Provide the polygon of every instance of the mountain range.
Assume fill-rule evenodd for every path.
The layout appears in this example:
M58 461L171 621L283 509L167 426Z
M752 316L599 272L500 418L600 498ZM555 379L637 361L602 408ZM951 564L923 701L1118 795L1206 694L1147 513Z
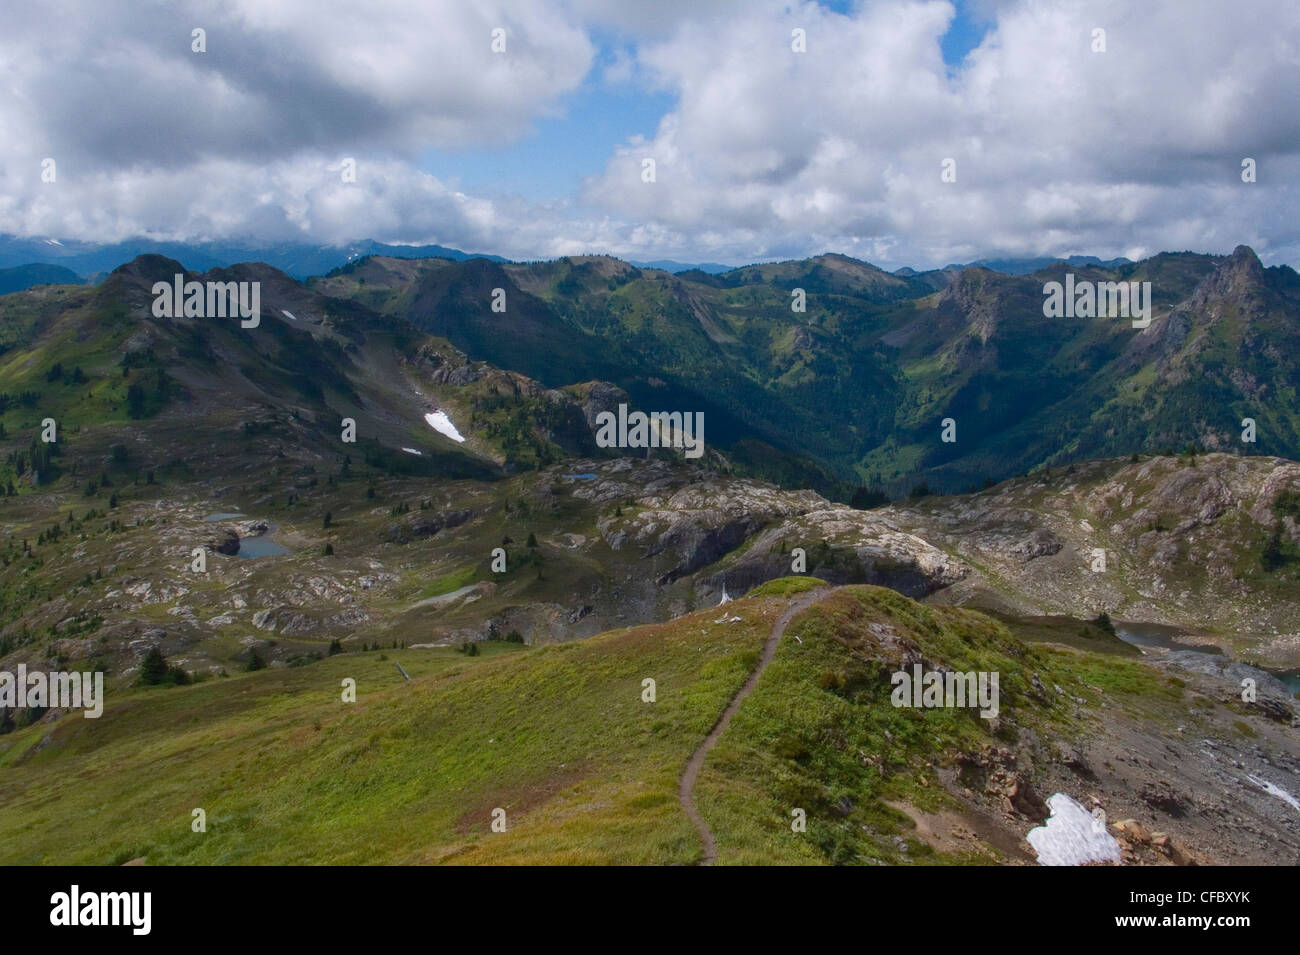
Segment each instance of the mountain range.
M184 262L189 268L202 270L254 261L264 262L300 279L320 275L370 254L404 258L447 258L460 261L470 258L483 258L498 262L510 261L498 255L468 252L435 244L391 244L369 239L333 244L294 242L269 243L257 240L219 240L199 241L159 240L141 236L112 243L99 243L57 238L0 234L0 269L31 265L62 265L88 280L98 280L118 265L141 254L160 254ZM1099 265L1107 268L1131 263L1124 257L1105 261L1093 256L1072 255L1058 260L1049 257L982 259L970 263L950 265L939 271L959 270L972 265L1013 274L1027 274L1061 260L1070 265ZM738 267L714 262L691 263L663 258L651 260L629 260L635 267L673 272L699 271L709 274L722 274ZM901 268L895 274L914 274L911 268ZM30 284L41 284L38 276Z
M434 335L470 359L529 379L546 389L615 388L636 407L705 413L710 447L723 452L739 473L814 489L836 499L960 491L1069 461L1175 449L1300 457L1300 418L1295 414L1300 358L1276 344L1300 333L1300 278L1287 266L1264 268L1250 249L1240 246L1232 255L1162 254L1135 264L1054 264L1024 276L975 267L899 275L841 255L739 268L719 275L643 269L610 257L575 257L525 264L478 258L406 258L367 254L325 275L300 281L264 263L214 269L216 278L261 281L277 328L302 329L305 317L351 316L358 324L331 342L340 349L357 327L384 328L403 342L416 333ZM1082 283L1151 283L1152 318L1145 329L1118 318L1066 319L1045 317L1043 286L1068 280ZM148 254L81 295L56 294L111 311L138 307L153 282L186 270L181 263ZM285 379L285 362L258 371L264 380L316 381L316 389L384 387L384 375L330 363L325 357L310 375L311 351L293 354L304 370ZM79 333L101 350L122 345L108 324ZM30 344L19 316L0 337L0 348ZM4 300L12 317L56 292ZM225 332L200 326L184 334L198 339ZM176 352L184 364L202 352ZM210 371L178 368L182 377Z
M1300 278L1287 266L1264 269L1251 249L1240 247L1231 255L1162 254L1138 263L1111 267L1056 264L1022 277L979 268L899 276L840 255L741 268L721 275L644 270L608 257L569 258L526 265L471 261L364 259L307 284L332 298L350 300L445 338L471 356L558 387L589 378L614 382L642 406L705 409L715 444L759 476L799 481L836 497L862 485L894 497L918 489L956 491L1069 460L1178 448L1300 456L1300 422L1293 413L1300 363L1276 342L1294 340L1300 329ZM1057 319L1044 316L1044 285L1068 275L1081 282L1150 282L1154 317L1144 330L1123 319ZM493 289L502 289L510 311L498 316L488 305ZM1241 440L1246 417L1255 420L1254 442ZM801 294L806 312L792 309ZM943 440L946 419L955 429Z
M1032 862L1026 832L1047 820L1046 794L1072 792L1109 813L1122 860L1133 863L1278 862L1300 852L1300 823L1283 797L1300 779L1293 691L1300 666L1300 476L1296 439L1298 277L1239 247L1230 257L1176 253L1116 266L1057 263L1023 277L977 267L897 275L840 255L678 275L599 256L526 263L369 255L304 281L260 261L195 271L157 253L133 257L95 284L41 284L0 298L0 663L105 673L109 700L100 722L54 707L0 707L0 805L0 854L6 861L147 862ZM901 710L889 704L889 676L902 662L1003 674L1003 710L991 721L962 710ZM1042 287L1070 271L1079 282L1152 282L1152 322L1044 317ZM618 408L704 412L706 454L601 446L597 421ZM154 286L193 282L258 283L260 321L155 314ZM1179 635L1144 654L1113 624ZM719 739L719 716L761 672L762 680ZM188 812L208 806L212 839L188 840ZM505 808L518 837L497 840L488 825L493 807ZM811 839L790 840L789 806L806 810ZM360 703L340 709L337 686L355 679ZM654 708L641 695L647 677L659 688Z
M297 278L321 274L364 256L379 254L395 257L442 257L458 260L480 257L499 262L507 261L499 256L473 254L437 245L391 245L368 239L335 245L290 242L270 243L255 241L170 241L138 237L113 243L99 243L43 237L21 237L0 233L0 269L23 265L42 264L63 266L88 280L96 281L121 264L144 254L159 254L183 261L190 268L202 271L247 262L263 262Z

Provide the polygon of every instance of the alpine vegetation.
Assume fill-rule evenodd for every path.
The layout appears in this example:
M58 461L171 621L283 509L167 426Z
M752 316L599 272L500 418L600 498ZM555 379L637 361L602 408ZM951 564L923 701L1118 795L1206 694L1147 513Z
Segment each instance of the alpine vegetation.
M619 404L617 416L611 411L600 412L596 417L598 429L595 439L597 446L604 448L658 448L662 447L685 448L684 457L691 459L701 458L704 448L703 429L704 431L703 412L694 412L694 421L690 420L692 412L653 412L648 415L639 411L628 413L626 404Z

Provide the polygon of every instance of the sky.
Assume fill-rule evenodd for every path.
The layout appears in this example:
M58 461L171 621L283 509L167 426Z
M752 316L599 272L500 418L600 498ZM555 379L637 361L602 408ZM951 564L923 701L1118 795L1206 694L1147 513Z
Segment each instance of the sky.
M984 258L1082 254L1139 258L1161 251L1226 252L1250 244L1267 264L1300 263L1300 223L1295 196L1300 154L1300 4L1273 0L798 0L172 0L53 0L10 8L0 40L0 233L105 242L140 236L174 240L433 243L524 260L589 253L735 264L837 251L887 267L929 268ZM1255 182L1242 181L1246 159L1254 160Z

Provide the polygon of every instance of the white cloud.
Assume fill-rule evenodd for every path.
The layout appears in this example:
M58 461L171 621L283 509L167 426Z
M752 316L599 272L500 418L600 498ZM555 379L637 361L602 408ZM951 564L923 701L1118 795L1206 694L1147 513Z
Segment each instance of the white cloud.
M889 241L894 262L937 264L990 253L1121 252L1137 243L1153 248L1228 248L1244 240L1296 258L1298 242L1287 184L1299 169L1300 119L1290 105L1300 44L1300 10L1263 3L1188 2L1133 5L1119 1L999 4L996 27L950 81L938 45L955 9L939 1L878 3L846 18L809 3L757 11L740 23L689 26L641 51L641 59L682 99L650 142L619 146L603 173L586 183L585 200L623 218L654 221L688 237L705 225L724 234L727 253L741 254L757 234L770 246L816 235L837 248ZM1269 173L1252 186L1240 182L1240 160L1249 154ZM807 30L807 53L792 53L787 39L795 25ZM657 159L657 182L640 182L640 158ZM957 161L957 183L940 182L940 163L949 156ZM1092 53L1092 29L1106 29L1107 52Z
M75 14L51 23L48 11L29 6L7 11L0 52L8 95L0 99L0 123L10 143L95 170L184 165L220 156L270 160L300 149L363 149L410 157L429 147L510 143L581 82L596 53L582 25L558 15L554 4L540 1L479 0L471 5L453 0L239 0L235 3L146 4L132 0L96 0L75 5ZM207 52L191 51L191 29L205 29ZM505 30L506 52L491 51L491 30Z
M984 256L1084 252L1106 255L1185 248L1220 252L1246 241L1268 260L1300 261L1300 231L1289 184L1300 172L1300 120L1292 104L1300 57L1300 7L1257 0L1167 0L1163 2L982 0L976 10L995 25L953 77L942 60L940 42L956 11L946 0L893 0L856 6L847 17L810 2L667 0L610 4L589 0L378 0L365 4L303 0L161 3L82 2L53 29L44 10L29 6L10 10L0 42L0 231L106 240L144 233L172 237L258 236L271 239L428 241L526 258L598 250L627 256L732 261L840 250L888 265L937 265ZM567 96L589 83L654 85L677 97L651 138L612 145L606 168L583 183L570 201L541 203L466 195L414 166L428 149L530 147L528 135L540 118L565 109ZM1239 181L1244 155L1260 162L1257 184ZM356 156L358 182L339 181L341 157ZM58 160L58 183L40 183L40 159ZM207 29L208 53L190 52L190 29ZM505 28L508 53L491 53L490 30ZM1106 29L1107 53L1090 52L1092 28ZM957 183L940 182L940 162L957 160ZM789 48L795 26L807 31L807 53ZM644 157L656 159L657 182L640 181ZM612 51L598 57L598 36L617 36Z

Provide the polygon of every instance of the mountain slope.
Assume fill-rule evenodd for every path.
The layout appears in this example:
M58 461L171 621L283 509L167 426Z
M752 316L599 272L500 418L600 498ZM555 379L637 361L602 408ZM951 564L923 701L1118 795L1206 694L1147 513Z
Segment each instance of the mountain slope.
M0 852L13 861L290 862L698 862L704 852L676 797L681 772L755 665L773 622L818 580L839 586L792 619L767 668L701 764L693 795L724 864L1033 861L1022 840L1055 790L1138 822L1115 829L1129 862L1278 861L1300 845L1294 810L1260 783L1300 792L1292 702L1280 680L1239 658L1290 667L1300 618L1300 466L1284 459L1223 454L1121 458L1050 468L965 497L922 497L867 511L735 473L735 447L773 457L744 427L729 457L712 451L695 462L663 448L642 456L593 447L594 415L633 398L617 381L542 381L477 359L405 319L403 295L426 294L439 328L505 350L512 344L476 302L504 286L537 350L561 334L598 342L676 340L663 354L611 346L581 360L633 363L621 381L677 401L713 361L757 391L752 420L813 413L797 382L766 372L776 338L804 330L778 286L695 282L599 259L512 266L373 258L307 285L262 264L186 274L178 262L148 255L118 269L99 286L43 286L0 298L0 666L103 671L109 708L100 722L41 708L0 709L0 805ZM926 375L927 335L964 389L1014 350L1036 283L970 270L922 299L873 302L838 292L806 351L808 368L853 336L898 371L898 394ZM1232 263L1171 258L1138 267L1170 271L1174 317L1147 340L1110 327L1041 336L1051 351L1115 345L1094 374L1157 369L1168 392L1221 352L1256 348L1288 328L1288 275L1254 268L1244 253ZM964 711L892 707L888 675L906 663L1000 673L1004 696L996 722ZM153 316L153 284L180 272L192 279L261 283L261 322ZM1203 632L1237 658L1138 650L1107 633L1100 612ZM138 686L155 649L197 685ZM1289 357L1265 347L1251 374L1267 377ZM206 840L188 828L194 807L208 810ZM345 677L359 680L356 706L337 697ZM1259 702L1241 701L1242 678L1259 682ZM40 441L44 417L57 419L58 441ZM356 418L357 444L342 441L342 418ZM494 808L507 811L506 833L488 828ZM1109 567L1091 570L1090 548L1104 548ZM807 833L790 829L793 808L807 812ZM822 440L812 429L788 436L796 446ZM641 701L644 679L656 680L657 702Z
M83 283L81 277L71 270L58 265L34 264L27 264L9 268L0 268L0 296L40 285L70 285Z
M1276 458L1214 454L1193 457L1156 456L1130 460L1096 461L1050 469L968 496L927 499L870 513L919 537L972 570L935 599L1027 613L1065 613L1087 618L1104 611L1119 619L1175 624L1202 634L1201 642L1215 643L1281 669L1300 668L1300 464ZM1106 568L1093 570L1098 549L1106 553Z
M295 243L242 242L238 240L185 242L163 241L140 237L109 244L27 237L0 234L0 267L37 263L62 266L90 276L106 274L123 263L144 255L159 255L182 262L190 269L201 271L251 262L263 262L300 280L312 275L320 275L367 255L382 255L418 259L436 257L458 260L481 258L499 262L508 261L500 256L473 254L437 245L407 246L385 244L369 239L338 245Z
M1242 246L1229 257L1165 253L1140 262L1056 262L1030 275L1010 275L978 267L932 275L890 274L842 255L746 267L714 276L640 269L604 256L515 265L442 262L412 266L376 258L314 283L325 294L349 298L450 339L468 354L558 385L593 377L615 382L643 405L706 410L716 445L744 464L763 455L745 453L746 442L759 442L777 453L807 459L841 484L819 481L816 488L837 497L859 484L902 495L921 483L946 492L1073 460L1186 446L1300 457L1300 430L1292 412L1300 365L1284 343L1300 340L1300 279L1289 267L1263 269L1252 251ZM1063 319L1044 316L1044 285L1070 275L1077 281L1151 283L1151 327L1136 330L1128 319ZM503 288L515 314L493 315L488 305L493 288ZM1257 422L1256 443L1239 441L1243 417ZM942 440L942 421L955 421L955 441Z
M13 810L0 816L0 843L8 863L290 864L295 863L693 863L701 858L701 844L673 795L687 758L755 664L759 647L795 581L772 586L748 599L656 626L609 633L578 644L515 653L500 645L473 659L448 651L344 654L294 669L266 670L186 687L142 689L113 696L99 721L72 716L0 736L0 801ZM1001 624L966 610L922 607L883 589L847 588L827 595L795 618L765 675L724 734L700 777L700 809L717 835L720 863L817 864L1031 862L1023 836L1046 816L1042 798L1059 787L1081 799L1098 792L1111 820L1130 818L1171 834L1163 851L1115 828L1131 861L1276 861L1300 849L1300 831L1280 801L1247 783L1226 814L1219 784L1202 768L1201 739L1235 752L1241 746L1232 724L1245 725L1294 771L1296 754L1264 718L1232 708L1138 663L1022 643ZM985 721L972 710L897 708L889 704L891 671L913 659L930 667L1001 671L1000 715ZM1111 768L1108 742L1174 719L1187 722L1188 739L1168 731L1152 768ZM1266 851L1237 838L1230 815L1274 839ZM357 680L357 703L342 703L337 693L344 676ZM936 834L929 822L958 819L957 835ZM807 833L791 831L791 808L806 812ZM191 831L194 808L206 810L207 832ZM656 680L655 702L642 701L644 678ZM1262 761L1245 753L1241 783ZM1159 781L1176 780L1169 800L1159 801ZM505 832L491 830L495 810L504 810Z

